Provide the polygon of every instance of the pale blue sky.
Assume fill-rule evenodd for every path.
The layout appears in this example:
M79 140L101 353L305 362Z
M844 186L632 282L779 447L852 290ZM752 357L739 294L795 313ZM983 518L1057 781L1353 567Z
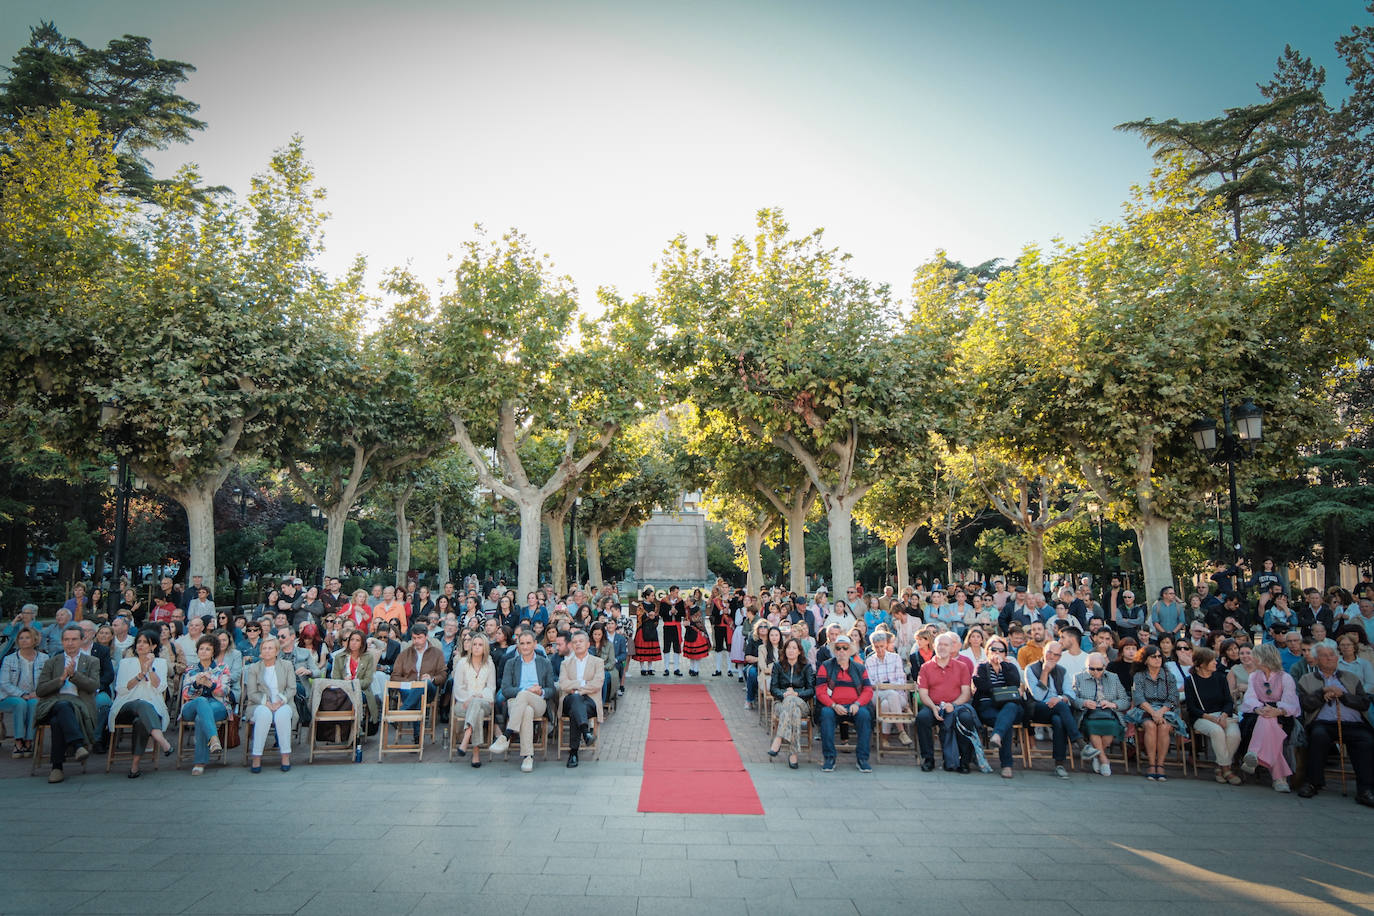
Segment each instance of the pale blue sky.
M201 104L207 131L155 159L164 175L182 161L197 161L207 181L243 191L274 150L299 131L329 193L328 267L338 271L359 251L378 270L409 261L426 280L435 278L476 221L495 231L516 225L577 281L585 303L603 283L630 293L651 288L653 263L670 236L748 233L757 207L781 206L799 231L823 225L831 242L855 254L855 269L906 294L914 267L940 247L966 262L1013 255L1026 243L1078 235L1115 215L1131 184L1145 179L1152 163L1139 139L1112 131L1118 122L1147 116L1197 118L1256 101L1286 41L1328 66L1330 83L1344 80L1332 43L1354 24L1370 21L1362 0L1085 2L729 3L577 2L276 2L5 0L0 27L0 59L8 60L41 18L93 46L122 33L147 35L158 55L184 60L199 68L183 92Z

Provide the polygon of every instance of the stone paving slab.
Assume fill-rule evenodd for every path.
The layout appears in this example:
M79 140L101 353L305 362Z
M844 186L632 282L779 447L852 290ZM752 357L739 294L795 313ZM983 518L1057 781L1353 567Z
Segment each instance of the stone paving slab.
M823 775L814 763L797 771L766 760L767 737L734 679L701 677L720 707L765 807L764 816L645 814L635 811L648 718L648 684L664 679L635 677L602 736L602 757L573 770L542 760L528 776L509 762L491 762L478 771L436 752L423 761L359 765L338 761L252 775L240 766L213 767L201 779L167 768L133 782L97 766L57 787L27 776L28 761L0 760L6 831L0 831L0 913L397 914L703 914L869 916L929 908L952 914L1012 910L1019 916L1113 916L1166 908L1171 915L1250 913L1344 913L1374 910L1374 814L1331 791L1307 802L1254 786L1219 786L1210 780L1174 779L1161 786L1133 776L1054 778L1042 769L1007 780L979 774L920 773L911 762L882 762L871 775L845 768Z

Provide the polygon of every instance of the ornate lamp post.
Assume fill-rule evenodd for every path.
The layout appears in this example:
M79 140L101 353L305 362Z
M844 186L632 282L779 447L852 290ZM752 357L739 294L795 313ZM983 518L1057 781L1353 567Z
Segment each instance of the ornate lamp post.
M1228 395L1223 391L1221 438L1218 442L1218 426L1211 417L1203 417L1192 423L1191 430L1195 444L1213 463L1224 462L1228 472L1233 561L1238 563L1243 553L1239 536L1238 503L1235 468L1237 463L1252 456L1256 443L1262 440L1263 422L1263 411L1248 398L1234 411L1230 408ZM1231 433L1233 420L1235 425L1235 434Z

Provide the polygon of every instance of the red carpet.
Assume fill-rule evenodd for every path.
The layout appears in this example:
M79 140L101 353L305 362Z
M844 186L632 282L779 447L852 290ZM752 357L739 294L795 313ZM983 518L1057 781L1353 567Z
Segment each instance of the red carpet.
M641 812L708 814L764 814L761 802L734 746L728 729L706 687L697 685L650 685L651 717L644 758L644 770L638 807Z

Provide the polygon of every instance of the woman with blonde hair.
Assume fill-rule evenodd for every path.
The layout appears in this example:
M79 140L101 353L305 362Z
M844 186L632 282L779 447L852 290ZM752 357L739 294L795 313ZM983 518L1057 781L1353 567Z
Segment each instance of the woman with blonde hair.
M1286 778L1293 772L1285 756L1285 745L1301 708L1295 681L1284 670L1279 652L1272 644L1264 643L1252 649L1256 670L1249 675L1246 693L1240 707L1241 717L1241 740L1235 752L1242 756L1241 770L1248 775L1253 774L1259 765L1269 769L1274 790L1283 794L1291 791Z
M486 719L493 709L496 687L496 674L488 641L484 634L474 633L466 640L467 650L454 666L453 709L451 719L456 720L459 714L463 716L462 737L456 753L465 757L470 747L473 755L471 766L478 769L481 765L479 748L486 740L484 729Z

